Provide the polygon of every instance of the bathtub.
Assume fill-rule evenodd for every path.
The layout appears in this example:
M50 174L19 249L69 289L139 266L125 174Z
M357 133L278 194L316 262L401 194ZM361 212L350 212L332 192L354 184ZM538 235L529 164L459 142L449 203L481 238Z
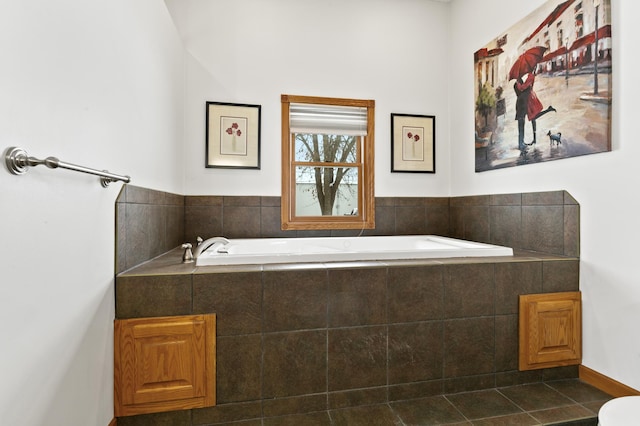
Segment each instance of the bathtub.
M327 237L295 238L230 239L228 243L217 242L201 253L196 260L196 266L219 265L290 263L329 262L379 260L420 259L463 257L513 256L513 250L507 247L431 235L410 235L404 236Z

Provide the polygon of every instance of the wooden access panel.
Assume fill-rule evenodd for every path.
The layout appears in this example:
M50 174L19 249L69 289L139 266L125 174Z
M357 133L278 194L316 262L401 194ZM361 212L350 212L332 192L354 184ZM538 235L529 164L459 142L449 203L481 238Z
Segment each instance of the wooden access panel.
M210 406L215 405L215 314L171 317L162 317L116 320L114 332L114 409L116 417Z
M580 364L581 360L581 292L564 292L562 293L552 293L520 295L519 304L519 370L529 370Z

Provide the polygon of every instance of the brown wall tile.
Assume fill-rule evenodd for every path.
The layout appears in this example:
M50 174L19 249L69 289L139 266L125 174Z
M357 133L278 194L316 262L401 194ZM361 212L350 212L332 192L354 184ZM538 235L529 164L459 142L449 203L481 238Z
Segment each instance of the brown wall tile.
M523 384L541 382L542 380L542 370L537 370L523 371L511 370L513 371L499 372L496 373L496 387L514 386Z
M458 318L489 315L494 315L495 295L495 287L494 264L489 263L485 264L471 263L473 264L458 264L445 266L444 279L444 312L445 318Z
M254 238L260 235L261 231L261 222L260 218L261 208L258 206L229 206L225 205L223 211L223 219L224 233L227 238Z
M377 324L383 324L387 322L386 312L387 282L386 269L381 268L367 269L341 269L329 270L329 303L328 310L330 327L338 327Z
M390 325L388 329L388 379L390 384L406 383L438 379L442 379L443 347L443 325L440 321L395 325Z
M518 359L519 355L518 348L518 314L511 315L497 315L495 319L495 341L496 372L513 371L518 369Z
M561 255L564 254L564 209L562 205L536 205L532 206L524 206L522 218L523 222L523 249L531 250Z
M449 217L450 225L449 232L448 236L455 238L464 238L464 229L465 225L464 220L464 211L462 207L452 205L450 208L450 219Z
M167 240L166 238L167 246L171 248L178 247L183 243L187 241L184 238L185 233L184 226L185 221L184 214L184 206L174 205L167 206L166 228Z
M580 207L577 205L564 205L564 255L569 256L574 256L576 257L580 255Z
M185 208L185 241L190 241L195 246L197 236L206 239L215 236L224 236L222 221L222 206L217 205L207 206L194 205L194 206L187 205Z
M375 197L375 200L376 206L395 207L396 204L395 197Z
M327 328L328 280L326 270L265 271L263 275L264 283L263 293L264 319L264 332L323 328Z
M445 379L443 384L445 394L451 394L489 389L495 387L495 374L484 374L482 375L477 375L460 377L456 377Z
M527 206L540 205L564 205L565 193L564 191L549 191L547 192L542 192L524 193L522 196L522 204Z
M394 197L394 205L397 207L407 207L411 206L424 207L426 204L426 198L422 197Z
M216 379L217 391L216 389L217 404L223 404L233 402L250 401L262 399L262 381L261 374L262 352L261 344L262 338L260 334L253 335L231 336L218 336L216 347L216 366L217 372Z
M374 326L372 327L360 327L329 330L328 374L329 380L328 387L330 391L362 388L386 385L387 381L386 367L387 359L387 326Z
M552 191L543 193L501 194L461 197L376 197L376 229L363 231L362 235L389 235L434 234L497 244L517 248L575 256L579 256L579 204L565 191ZM236 238L328 236L357 235L356 231L281 231L280 226L280 196L184 196L125 185L116 202L124 206L117 223L126 223L124 227L117 229L117 272L121 272L186 241L195 243L196 235L205 238L218 235ZM157 214L147 206L162 206ZM563 217L556 216L562 207Z
M563 191L564 199L564 204L567 205L577 205L579 204L572 195L567 192L568 191Z
M185 196L185 206L223 206L223 196Z
M126 261L123 270L128 269L149 259L152 257L151 242L151 236L160 230L153 231L149 225L150 223L147 219L151 214L151 206L147 204L128 204L125 205L125 224L127 237L125 251L125 257Z
M421 321L443 318L443 296L444 290L442 265L432 265L434 266L388 268L388 309L389 323Z
M396 219L395 232L396 235L413 235L424 234L425 232L426 219L424 206L398 206L395 210Z
M283 231L281 228L281 216L280 207L261 206L260 211L260 216L261 224L260 222L261 231L260 236L264 238L273 238L277 237L284 238L295 236L295 231Z
M514 193L512 194L494 194L489 196L489 205L494 206L522 206L522 193Z
M223 204L225 207L232 206L243 206L247 207L250 206L257 207L261 206L261 196L223 196Z
M580 366L576 365L575 366L559 367L555 368L543 369L541 374L543 375L542 380L546 381L566 379L577 378L579 374L578 367Z
M489 207L483 205L481 206L473 206L465 207L464 214L464 231L463 238L469 240L481 242L490 242L490 228Z
M470 196L454 197L450 198L450 205L458 207L463 206L461 207L474 206L486 206L490 204L490 196L486 195L477 195L475 196Z
M522 246L522 208L519 206L491 206L489 211L490 219L490 242L494 244L518 248Z
M327 331L323 330L264 334L264 343L263 396L265 399L327 392Z
M150 193L152 190L145 188L132 185L124 185L123 188L124 188L125 200L124 202L129 203L148 204L150 199Z
M375 387L373 388L368 388L360 389L329 392L328 397L329 408L334 409L384 403L387 401L387 392L386 387Z
M116 302L115 310L117 319L161 316L184 315L191 314L191 275L153 275L151 276L127 276L117 277L115 286Z
M496 315L507 314L514 314L518 313L519 295L539 293L542 291L542 262L511 262L495 264L496 286Z
M263 207L280 207L281 205L281 197L277 196L261 196L260 199L260 205Z
M262 276L260 272L238 272L234 273L223 273L197 274L193 276L193 313L205 313L212 312L217 314L217 334L220 336L242 334L258 333L262 331Z
M567 260L565 261L543 261L542 266L543 277L542 284L542 292L554 292L579 291L579 268L580 270L579 260Z
M117 274L127 269L126 258L126 254L128 242L127 237L126 214L126 204L117 202L116 207L115 241L115 273Z
M384 206L376 205L375 210L375 216L376 228L373 230L366 230L364 231L366 235L394 235L395 231L395 225L396 219L394 206Z
M450 198L448 197L425 197L424 200L424 204L428 207L444 207L448 208L450 204Z
M184 219L184 197L177 195L124 184L117 201L116 234L116 263L115 272L119 273L159 255L171 250L182 243L184 231L183 227Z
M212 424L225 423L251 419L260 419L262 416L262 405L260 401L253 401L244 403L229 403L201 409L192 409L192 421L194 426L203 426ZM243 426L246 424L242 423Z
M494 373L495 357L495 326L493 317L482 317L465 319L445 321L444 344L444 370L445 378L478 375L485 373Z
M389 386L389 394L388 398L390 402L435 396L443 394L443 390L444 380L441 379L435 380L419 382L406 383Z
M145 222L146 224L146 231L148 234L148 242L150 253L150 258L156 257L166 252L170 248L167 243L167 228L166 224L167 220L167 206L155 205L148 205L148 214Z
M295 414L306 413L325 410L328 410L327 398L326 393L316 393L318 394L306 395L297 397L265 399L263 403L263 412L265 417L281 416Z
M450 220L449 209L448 205L443 206L435 205L433 206L427 206L425 209L425 220L426 220L424 232L426 234L445 236L449 235Z

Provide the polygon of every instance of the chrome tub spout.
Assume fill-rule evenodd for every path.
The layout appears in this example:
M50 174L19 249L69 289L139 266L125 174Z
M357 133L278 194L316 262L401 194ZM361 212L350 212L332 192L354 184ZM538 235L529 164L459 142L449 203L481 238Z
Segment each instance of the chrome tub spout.
M213 237L208 239L207 239L198 244L198 246L194 249L193 254L193 258L196 259L201 255L203 251L210 247L214 244L220 242L224 245L228 244L229 240L224 237Z

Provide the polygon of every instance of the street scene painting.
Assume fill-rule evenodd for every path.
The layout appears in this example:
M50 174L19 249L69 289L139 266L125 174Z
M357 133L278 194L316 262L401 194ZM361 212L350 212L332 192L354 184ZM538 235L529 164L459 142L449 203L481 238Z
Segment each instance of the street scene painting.
M611 101L612 97L611 48L611 0L550 0L474 53L475 107L475 170L477 172L611 151Z

